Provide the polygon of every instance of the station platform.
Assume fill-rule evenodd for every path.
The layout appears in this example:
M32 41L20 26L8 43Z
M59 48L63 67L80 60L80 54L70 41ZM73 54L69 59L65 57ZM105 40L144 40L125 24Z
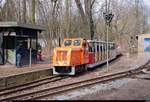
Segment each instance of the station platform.
M50 61L42 61L40 62L36 63L38 64L32 64L31 66L27 65L20 68L15 67L17 66L7 64L5 65L0 65L0 90L6 88L12 87L18 85L24 84L28 82L30 82L34 80L35 80L48 76L52 75L52 68L51 70L52 65L51 65Z
M52 74L52 66L49 61L45 62L42 62L38 64L34 65L33 65L30 67L28 66L20 68L15 68L17 67L9 65L1 66L0 67L0 90L6 88L12 87L18 85L24 84L28 82L42 78L47 76L51 76ZM111 74L127 70L132 69L138 68L143 65L150 61L150 53L140 53L136 54L123 54L123 56L116 60L119 60L115 62L110 66L109 65L109 70L107 73L106 68L104 68L100 71L97 73L101 76L109 74ZM85 75L86 79L88 76ZM96 74L97 74L96 72L95 76L96 78ZM88 73L87 75L89 75Z
M36 64L32 64L31 67L28 65L22 67L20 68L15 67L17 66L7 64L5 65L0 65L0 78L3 77L15 75L19 74L32 72L42 70L50 69L51 67L51 63L50 65L49 61L42 61L44 62L40 62Z

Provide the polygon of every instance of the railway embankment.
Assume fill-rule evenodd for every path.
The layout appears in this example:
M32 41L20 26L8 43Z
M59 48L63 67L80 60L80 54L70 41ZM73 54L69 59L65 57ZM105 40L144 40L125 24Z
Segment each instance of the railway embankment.
M40 79L44 77L51 76L52 74L52 70L50 65L46 64L47 65L36 65L30 68L31 67L16 68L11 66L7 66L7 65L3 67L2 65L0 68L0 90L3 89L12 87L24 84Z
M1 98L2 100L16 99L17 97L20 99L37 99L37 97L41 99L57 99L58 97L67 97L67 95L69 95L68 100L70 97L73 98L75 97L71 95L71 91L76 91L81 92L78 90L83 89L83 88L80 88L80 85L83 86L83 83L81 82L85 82L84 88L85 88L88 87L89 83L90 83L93 85L94 83L98 83L94 85L96 85L102 82L102 83L105 81L110 81L113 79L115 79L128 76L129 74L131 75L140 71L141 73L141 68L150 61L150 59L147 54L136 54L129 55L124 54L122 57L120 57L109 64L109 71L107 70L105 64L104 66L100 66L96 69L92 71L88 71L88 72L82 74L75 77L61 78L63 79L59 78L57 80L57 78L53 81L43 79L43 81L37 81L41 84L35 85L33 84L37 84L37 82L32 84L28 86L29 85L25 85L21 88L22 87L16 87L16 90L14 89L7 90L1 91ZM78 85L76 85L74 84L77 83L82 83ZM75 87L75 90L69 90L73 88L74 89ZM91 79L94 82L91 82L90 81ZM69 85L73 85L73 87L71 86L67 86ZM66 86L66 90L64 87L62 86ZM64 90L61 90L61 86L62 88ZM54 90L56 89L54 88L60 88L58 89ZM53 90L54 92L56 94L53 94ZM51 94L53 96L48 96ZM85 80L89 80L89 81L89 82L87 81ZM88 92L84 92L87 93L88 95ZM137 69L138 67L139 71ZM44 77L45 76L41 77L44 78ZM116 74L119 73L121 74ZM28 87L30 88L25 88ZM48 90L50 89L51 91ZM67 90L69 91L64 91ZM90 87L92 87L91 85ZM34 95L35 93L35 97ZM59 98L61 99L63 98ZM44 83L46 84L43 84Z
M101 66L95 70L90 72L89 70L87 73L86 73L77 77L69 78L70 81L67 80L69 79L64 79L64 80L53 83L47 86L51 86L63 85L67 83L68 84L72 82L75 82L84 80L89 78L93 78L99 76L106 76L106 75L115 73L125 71L131 69L135 69L141 66L142 66L147 63L150 59L148 56L148 54L143 54L143 53L141 54L137 54L127 55L125 54L121 57L112 62L109 67L109 72L107 72L106 68L103 66ZM23 71L21 72L18 71L19 70L14 68L13 70L14 73L10 73L12 72L9 70L10 74L5 76L1 76L0 83L0 87L1 89L11 87L18 85L24 84L33 81L38 80L47 76L51 76L52 74L52 69L49 68L51 67L47 67L47 68L43 66L38 66L31 70L30 68L24 68L20 69L21 70ZM0 68L0 70L3 70L3 68Z

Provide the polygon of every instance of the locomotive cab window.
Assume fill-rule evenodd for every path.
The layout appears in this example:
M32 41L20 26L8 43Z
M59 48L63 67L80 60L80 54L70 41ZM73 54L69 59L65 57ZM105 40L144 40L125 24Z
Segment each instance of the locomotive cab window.
M74 41L73 45L76 46L80 46L81 45L81 41L79 40L74 40Z
M72 40L65 40L64 45L65 46L71 46L72 42Z

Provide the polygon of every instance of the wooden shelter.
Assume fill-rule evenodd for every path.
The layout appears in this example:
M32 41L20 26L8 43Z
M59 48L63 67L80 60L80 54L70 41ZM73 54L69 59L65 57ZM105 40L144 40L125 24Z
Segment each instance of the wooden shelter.
M0 64L3 65L7 63L14 64L12 65L16 65L16 49L18 45L22 43L25 47L26 49L24 53L25 54L23 59L22 62L24 65L34 63L36 63L37 59L36 54L37 56L38 46L38 34L39 34L43 31L45 31L45 29L39 26L34 26L27 24L23 24L16 22L0 22Z

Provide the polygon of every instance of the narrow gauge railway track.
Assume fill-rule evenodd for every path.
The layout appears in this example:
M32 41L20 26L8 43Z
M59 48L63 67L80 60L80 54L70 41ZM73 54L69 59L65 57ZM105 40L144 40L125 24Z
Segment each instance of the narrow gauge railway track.
M5 97L5 94L6 96L17 92L21 92L22 91L31 89L35 87L35 88L42 85L52 82L58 81L62 79L64 79L70 76L64 76L60 77L60 75L54 75L56 76L51 76L40 79L32 82L27 83L22 85L17 85L19 86L12 87L5 89L0 90L0 95L0 100L6 100L3 98L1 98L3 95ZM118 60L121 56L116 57L119 58L111 62L110 64L111 64L117 61L116 60ZM90 73L92 73L92 71L87 72ZM7 99L8 99L10 98L5 98Z
M79 88L91 85L98 83L102 83L115 80L116 79L118 79L131 76L137 74L142 73L143 68L144 69L146 69L150 68L150 66L147 66L147 65L150 61L148 63L142 66L137 69L132 69L125 71L113 74L111 74L107 75L94 78L78 82L75 82L73 83L60 86L59 86L48 88L41 90L36 91L29 93L27 93L16 96L6 98L3 100L15 100L13 99L18 100L35 100L42 99L49 96L64 92L78 88Z
M30 88L37 87L44 84L48 84L47 83L56 81L67 78L68 77L70 76L64 76L56 75L54 76L50 76L37 80L30 82L20 85L19 85L12 87L4 89L1 89L0 92L0 96L13 93L15 92L24 90ZM121 57L120 55L119 58L111 62L110 64L114 63L119 60L120 56ZM87 72L90 73L92 73L92 71Z
M62 76L57 75L53 76L49 76L41 79L26 83L27 84L24 84L12 87L5 89L0 90L0 99L1 101L1 97L7 95L17 92L23 91L24 90L28 90L33 88L36 87L46 84L51 83L49 82L53 82L67 78L69 76Z

